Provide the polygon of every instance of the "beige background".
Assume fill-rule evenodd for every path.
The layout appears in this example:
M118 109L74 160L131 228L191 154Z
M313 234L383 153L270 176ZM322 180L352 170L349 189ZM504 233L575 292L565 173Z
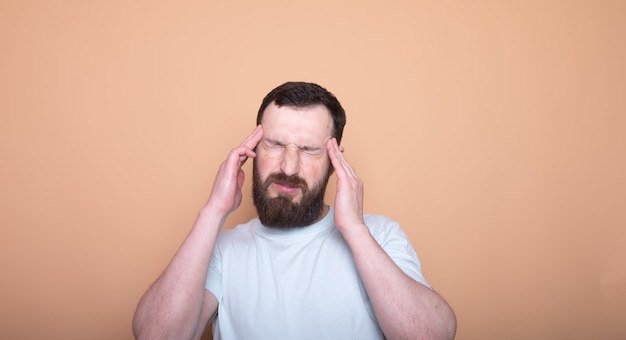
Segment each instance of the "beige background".
M171 258L207 198L215 171L226 154L252 130L257 108L266 92L287 80L316 81L337 94L349 114L344 140L346 155L366 183L365 210L390 216L401 222L420 255L426 277L450 303L458 315L458 339L624 339L626 307L626 136L626 1L405 1L401 2L323 1L296 4L290 1L197 1L170 3L147 1L0 1L0 269L0 339L131 339L131 318L138 299ZM229 221L229 227L254 215L247 190L244 203Z

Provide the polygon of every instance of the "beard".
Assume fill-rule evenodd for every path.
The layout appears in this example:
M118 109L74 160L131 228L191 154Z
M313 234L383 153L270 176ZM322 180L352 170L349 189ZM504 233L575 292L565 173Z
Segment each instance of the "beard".
M253 179L252 190L253 202L256 208L260 222L267 227L281 229L290 229L307 226L316 221L320 216L324 207L324 197L327 184L330 177L331 171L328 171L324 178L317 183L310 189L305 180L296 175L288 176L281 172L270 174L265 181L262 181L256 164L256 160L253 161ZM291 196L279 193L276 197L270 197L268 193L268 188L273 183L295 187L300 189L302 196L300 202L294 202Z

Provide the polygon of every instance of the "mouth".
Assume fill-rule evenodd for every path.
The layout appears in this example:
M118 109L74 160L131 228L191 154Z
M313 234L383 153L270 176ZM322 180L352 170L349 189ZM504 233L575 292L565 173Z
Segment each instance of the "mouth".
M276 182L272 182L271 185L279 194L282 194L292 196L300 192L300 187L298 186L293 186Z

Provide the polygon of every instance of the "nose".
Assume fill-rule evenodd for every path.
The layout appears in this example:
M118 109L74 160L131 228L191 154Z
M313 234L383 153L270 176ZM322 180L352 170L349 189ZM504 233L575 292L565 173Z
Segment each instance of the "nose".
M297 147L292 147L286 146L284 150L283 156L281 164L281 170L285 175L290 176L297 174L299 170L300 160L300 153Z

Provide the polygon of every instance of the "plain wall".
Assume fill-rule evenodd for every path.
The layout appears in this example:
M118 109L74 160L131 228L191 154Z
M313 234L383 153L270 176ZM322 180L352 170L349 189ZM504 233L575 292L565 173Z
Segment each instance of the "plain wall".
M626 339L626 229L626 1L409 1L387 2L198 1L178 2L132 1L4 1L0 6L0 339L132 339L131 318L140 296L167 265L209 195L214 174L227 153L253 130L256 111L264 94L286 80L316 81L337 95L349 114L343 142L346 156L365 183L365 211L387 215L401 222L421 258L425 277L450 302L458 317L458 339ZM254 216L247 182L242 206L227 222L229 228Z

